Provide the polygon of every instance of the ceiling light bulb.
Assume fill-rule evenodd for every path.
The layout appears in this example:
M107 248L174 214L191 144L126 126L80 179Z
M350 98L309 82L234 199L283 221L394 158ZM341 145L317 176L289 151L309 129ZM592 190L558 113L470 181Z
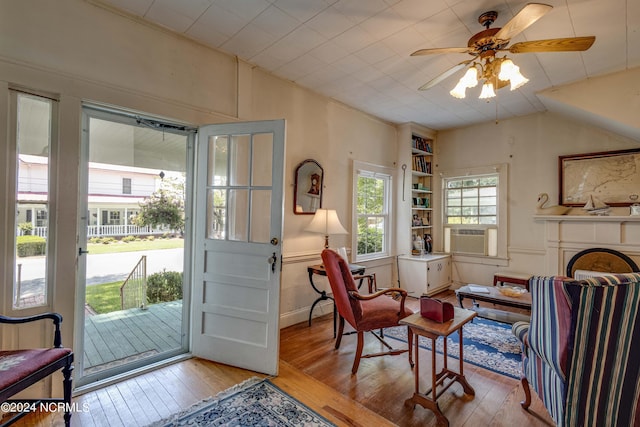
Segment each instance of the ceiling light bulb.
M481 99L485 99L495 97L496 95L494 91L494 88L492 83L487 82L483 85L481 93L479 97Z
M510 79L511 85L511 91L517 89L529 81L529 80L520 73L519 68L518 66L514 66L512 74Z
M500 71L498 77L500 80L507 81L511 79L517 66L509 59L505 59L501 64L500 67Z
M460 99L465 98L466 94L465 93L467 87L461 79L458 83L450 92L450 93L453 97L458 98Z
M465 74L461 79L459 84L465 83L464 84L466 88L471 88L477 86L478 82L478 72L477 68L474 66L470 68L469 68Z

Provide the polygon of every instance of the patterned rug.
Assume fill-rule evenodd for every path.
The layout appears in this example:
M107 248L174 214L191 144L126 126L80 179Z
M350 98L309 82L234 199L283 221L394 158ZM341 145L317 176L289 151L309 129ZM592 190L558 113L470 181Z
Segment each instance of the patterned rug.
M519 342L511 332L511 325L477 317L473 321L463 326L463 354L465 362L517 379L520 378L521 351ZM407 329L405 326L385 329L385 337L392 338L403 342L407 342ZM457 332L448 337L447 348L449 356L457 359L459 354L459 338ZM431 350L431 341L424 337L420 337L420 347ZM443 339L439 337L436 343L436 351L442 354L443 350Z
M335 425L277 387L268 380L255 377L220 393L216 396L203 401L180 413L168 418L152 424L151 427L195 426L199 427L210 426L280 426L284 427L293 426L335 426Z

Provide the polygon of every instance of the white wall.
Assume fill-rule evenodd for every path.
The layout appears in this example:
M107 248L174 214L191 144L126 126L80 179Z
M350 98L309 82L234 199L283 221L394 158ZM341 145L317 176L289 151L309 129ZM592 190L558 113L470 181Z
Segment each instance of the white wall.
M640 143L627 138L574 120L558 114L546 112L532 115L453 130L440 132L438 136L438 162L441 173L450 170L505 163L509 164L508 199L508 260L503 263L480 264L480 260L468 262L456 262L453 271L454 281L462 283L492 283L493 273L499 270L518 271L541 274L545 272L545 223L534 220L538 193L548 193L552 204L558 204L559 191L558 156L594 152L640 148ZM624 212L621 207L614 212Z

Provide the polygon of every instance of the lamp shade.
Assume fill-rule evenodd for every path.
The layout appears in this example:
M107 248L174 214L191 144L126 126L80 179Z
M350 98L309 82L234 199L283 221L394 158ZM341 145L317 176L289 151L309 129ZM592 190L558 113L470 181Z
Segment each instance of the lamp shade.
M348 234L348 231L344 228L340 222L336 211L331 209L317 209L312 220L305 230L325 235L325 248L328 248L328 236L331 234Z
M491 98L496 96L494 89L493 84L489 82L487 82L483 85L481 93L479 97L480 99L484 99Z

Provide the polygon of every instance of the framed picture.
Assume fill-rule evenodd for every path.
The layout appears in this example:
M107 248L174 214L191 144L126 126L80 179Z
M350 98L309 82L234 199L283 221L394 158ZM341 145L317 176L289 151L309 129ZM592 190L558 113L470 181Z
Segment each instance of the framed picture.
M614 151L561 156L559 158L560 193L560 204L567 206L583 206L594 199L598 200L610 206L629 206L638 202L640 191L640 149L631 149Z

